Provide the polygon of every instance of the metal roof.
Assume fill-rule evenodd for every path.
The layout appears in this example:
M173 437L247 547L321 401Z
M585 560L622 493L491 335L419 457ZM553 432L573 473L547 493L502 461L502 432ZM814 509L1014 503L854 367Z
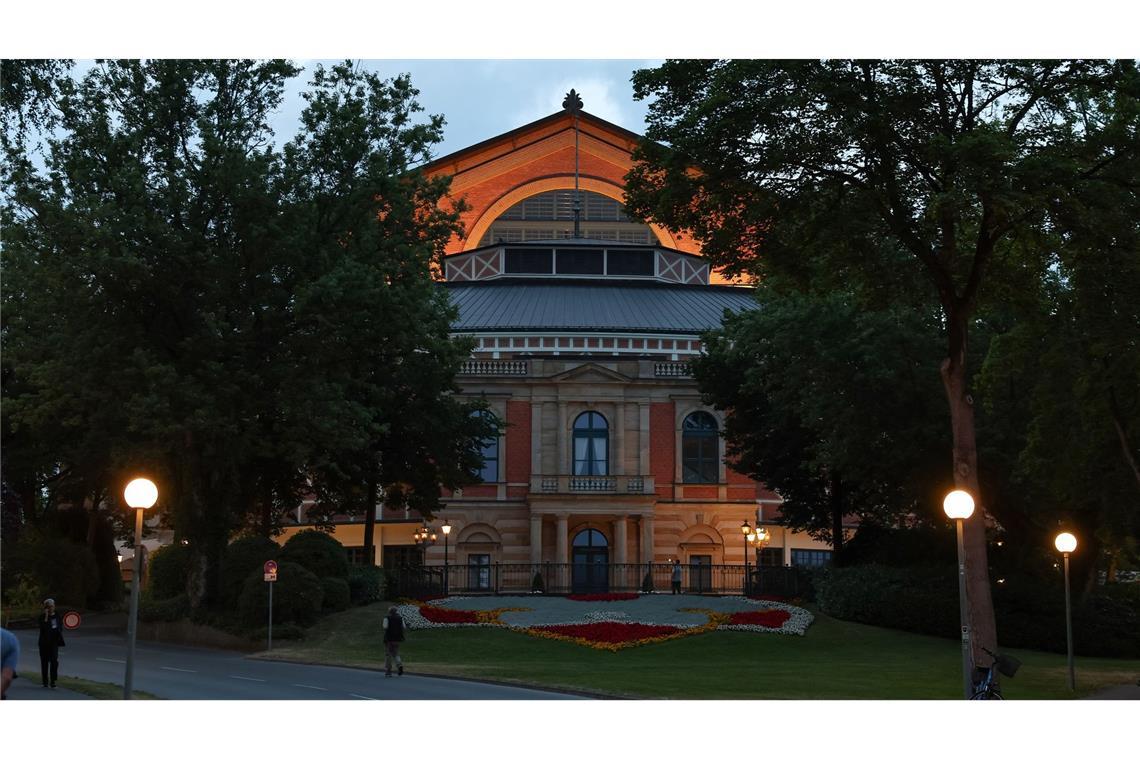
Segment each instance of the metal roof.
M735 312L757 308L751 289L723 286L668 285L625 281L587 280L528 280L516 278L495 281L443 283L459 310L459 317L452 327L455 332L584 330L616 332L620 331L695 334L720 327L725 309Z

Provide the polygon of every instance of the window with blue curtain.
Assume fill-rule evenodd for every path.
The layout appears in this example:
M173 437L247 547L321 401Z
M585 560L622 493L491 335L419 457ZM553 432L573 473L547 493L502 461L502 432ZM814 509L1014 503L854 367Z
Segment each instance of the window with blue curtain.
M499 462L499 442L498 437L490 437L483 440L480 448L480 452L483 458L483 465L475 474L482 482L493 483L498 482ZM485 410L480 410L472 413L493 422L497 419L493 414Z
M719 478L719 433L716 420L710 413L698 411L690 414L684 419L682 427L682 482L687 483L717 483Z
M577 417L573 426L573 474L578 476L589 475L608 475L608 424L602 415L596 412L584 412Z

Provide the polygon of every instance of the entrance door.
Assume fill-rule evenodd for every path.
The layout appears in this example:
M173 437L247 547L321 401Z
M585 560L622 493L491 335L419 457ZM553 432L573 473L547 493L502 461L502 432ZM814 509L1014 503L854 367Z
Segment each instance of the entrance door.
M711 555L690 555L690 591L696 593L705 593L711 591L711 569L712 559Z
M572 593L604 593L608 591L608 544L603 534L593 529L586 529L578 533L573 539L572 562Z

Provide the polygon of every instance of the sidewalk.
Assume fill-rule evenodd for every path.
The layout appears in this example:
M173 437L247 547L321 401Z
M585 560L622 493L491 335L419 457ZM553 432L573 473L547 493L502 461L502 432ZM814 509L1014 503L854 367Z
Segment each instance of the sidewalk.
M38 679L21 677L14 680L9 689L6 696L6 700L17 701L44 700L80 700L93 699L92 697L70 690L58 687L54 689L42 687Z
M1096 700L1140 700L1140 683L1136 684L1115 686L1096 693L1086 698Z

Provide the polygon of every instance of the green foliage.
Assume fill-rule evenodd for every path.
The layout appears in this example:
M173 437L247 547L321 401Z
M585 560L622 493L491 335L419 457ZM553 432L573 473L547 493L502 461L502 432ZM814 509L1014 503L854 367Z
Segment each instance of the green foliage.
M177 543L159 547L149 555L146 592L155 600L159 601L187 593L187 580L189 576L192 554L188 546Z
M323 592L322 601L322 612L326 613L343 611L348 608L351 602L351 593L348 580L334 577L323 577L321 583Z
M273 639L275 642L289 640L300 640L305 638L305 629L297 624L291 623L284 623L279 626L275 620L273 627ZM263 642L267 641L268 635L268 625L262 625L262 626L243 632L250 640Z
M275 626L278 621L283 623L292 622L302 626L312 625L320 615L324 593L320 579L302 565L287 561L280 561L278 571L278 580L274 582L273 597L273 611ZM263 573L259 568L246 578L238 602L238 612L241 619L247 625L256 626L268 618L268 583L263 580Z
M5 584L3 592L3 604L5 608L13 608L21 610L39 610L45 597L34 579L24 574L15 575L14 581L11 585Z
M385 585L386 577L382 568L372 565L352 566L349 572L348 581L351 603L355 605L369 604L385 598Z
M349 565L344 547L335 539L323 532L315 530L306 530L297 533L288 540L281 549L279 556L282 561L294 562L304 567L320 578L338 578L347 579L349 572Z
M539 593L545 592L545 585L543 577L541 573L536 571L532 579L531 590L532 592Z
M149 622L174 622L188 618L191 611L188 595L183 591L176 595L163 598L156 598L147 592L140 596L138 612L140 621Z
M822 612L840 619L918 633L954 638L959 635L958 591L954 564L942 566L896 567L868 565L823 569L815 577L817 601ZM993 592L1000 646L1059 652L1066 651L1063 589L1058 579L1009 576ZM1140 599L1100 590L1073 608L1074 648L1080 656L1140 658Z
M236 604L245 580L253 571L262 569L266 561L277 558L281 548L276 542L261 536L245 536L235 540L227 545L221 569L221 598L225 607L232 609Z
M46 597L53 597L59 606L87 607L90 601L96 599L99 589L99 576L96 561L90 548L50 532L25 531L17 543L4 543L2 577L6 596L20 585L25 585L25 593L33 587L43 594L36 606Z

